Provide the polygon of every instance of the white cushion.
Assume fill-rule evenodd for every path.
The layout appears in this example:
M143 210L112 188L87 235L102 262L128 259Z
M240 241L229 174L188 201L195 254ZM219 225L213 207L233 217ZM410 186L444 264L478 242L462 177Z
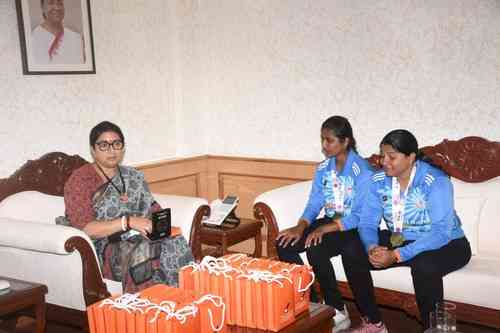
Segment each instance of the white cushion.
M202 198L196 197L181 196L175 195L171 195L152 193L156 201L164 208L171 208L171 220L172 226L180 227L182 234L189 243L192 222L195 214L199 207L208 204L207 200Z
M475 255L466 266L445 276L443 280L444 286L444 296L447 300L491 308L496 309L500 309L500 274L500 261L496 258L482 258ZM371 271L372 276L375 287L382 288L412 294L414 294L414 288L409 267L397 267L384 270ZM337 256L330 259L334 268L337 280L345 282L347 281L342 263L341 256ZM304 252L301 256L305 263L307 263L307 259Z
M48 289L48 293L46 297L46 302L83 311L86 309L85 303L83 298L82 275L82 269L81 258L78 251L65 255L34 251L10 247L5 247L0 245L0 276L6 276L19 279L41 283L47 285Z
M462 227L467 238L471 246L472 254L475 255L478 253L478 233L480 216L481 210L484 204L485 199L477 196L473 196L469 197L455 197L455 209L462 223Z
M65 214L65 209L64 198L62 197L45 194L35 191L24 191L11 195L0 202L0 217L7 217L20 220L51 224L55 224L55 218Z
M281 187L261 194L254 200L254 204L258 202L262 202L269 206L272 210L279 228L281 230L294 226L298 221L302 214L308 199L312 184L312 181L305 181Z
M444 281L444 297L449 300L491 308L500 310L500 260L497 258L491 258L478 256L474 256L466 266L459 270L445 276Z
M93 249L93 244L87 234L80 230L69 226L54 225L20 220L9 218L0 217L0 224L2 231L0 234L0 245L3 246L35 251L64 255L69 254L65 249L65 243L70 237L78 236L86 240Z
M469 233L474 234L474 230L470 230L469 223L476 220L473 216L476 214L480 215L475 228L476 239L469 239L470 243L475 242L476 251L477 255L500 258L500 248L498 245L498 236L500 233L500 176L488 181L479 183L466 183L456 179L452 178L456 200L455 207L459 215L463 212L464 216L470 216L469 220L461 216L465 231L468 237L470 237Z

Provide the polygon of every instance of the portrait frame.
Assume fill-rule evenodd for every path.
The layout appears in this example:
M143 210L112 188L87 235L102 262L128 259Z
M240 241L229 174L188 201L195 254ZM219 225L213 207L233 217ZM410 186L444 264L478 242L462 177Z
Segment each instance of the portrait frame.
M57 0L63 3L64 11L62 12L64 29L57 36L44 29L50 18L61 16L60 6L58 12L51 17L52 12L48 9L45 14L42 9L42 3L46 6L54 0L16 0L16 5L23 73L24 75L65 74L95 74L96 72L91 15L90 0Z

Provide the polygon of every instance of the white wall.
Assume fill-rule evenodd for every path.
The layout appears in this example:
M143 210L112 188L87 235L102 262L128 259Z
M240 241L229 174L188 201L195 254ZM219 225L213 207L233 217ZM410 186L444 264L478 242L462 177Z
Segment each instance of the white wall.
M91 1L92 18L97 75L58 75L26 76L22 74L22 68L15 5L15 1L0 0L0 61L2 69L0 73L0 157L0 177L7 176L28 159L32 159L45 153L57 150L89 158L88 134L92 126L105 119L113 121L121 126L127 140L126 162L131 163L174 156L176 148L176 117L172 108L171 91L170 43L172 35L168 9L164 0L133 1L117 0Z
M188 155L199 152L312 160L320 159L319 128L325 118L334 114L346 115L353 124L362 155L377 151L380 138L391 129L403 127L413 131L422 145L434 144L445 138L453 139L469 135L477 135L500 141L500 1L494 0L286 0L279 1L257 0L178 1L176 31L180 32L179 67L181 72L176 107L181 110L178 143L179 153Z
M436 143L444 138L457 138L468 135L478 135L500 141L500 0L218 0L91 0L97 75L47 76L22 76L18 31L14 1L0 0L0 109L0 177L6 177L23 162L50 151L59 150L88 157L87 133L99 120L108 119L121 124L128 140L127 163L204 153L312 160L320 160L319 127L324 118L334 114L343 114L353 122L361 154L369 154L376 150L381 137L390 129L404 127L414 131L422 145Z

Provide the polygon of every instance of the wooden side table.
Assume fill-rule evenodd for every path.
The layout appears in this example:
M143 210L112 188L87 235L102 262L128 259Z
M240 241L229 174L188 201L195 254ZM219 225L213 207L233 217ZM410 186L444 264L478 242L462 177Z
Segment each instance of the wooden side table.
M240 242L253 238L255 239L255 249L253 255L255 257L261 257L262 253L262 238L261 234L262 222L257 220L241 218L240 223L237 227L229 228L231 227L210 227L202 224L200 231L200 243L207 245L216 246L217 250L217 255L224 255L228 253L227 248Z
M46 285L34 283L0 276L0 279L9 281L10 285L10 291L5 294L0 294L0 316L26 309L34 308L36 319L36 333L44 333L46 324L46 312L45 295L48 291Z

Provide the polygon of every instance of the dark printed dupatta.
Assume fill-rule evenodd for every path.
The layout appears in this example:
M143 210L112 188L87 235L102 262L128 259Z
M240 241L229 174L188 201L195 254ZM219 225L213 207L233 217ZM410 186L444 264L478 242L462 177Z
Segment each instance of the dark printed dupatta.
M124 292L135 292L157 283L164 283L176 287L178 283L178 269L194 259L188 244L183 236L168 238L153 242L141 236L135 236L128 240L110 243L107 237L94 241L96 249L103 272L104 277L117 281L121 281ZM151 218L151 213L161 208L154 200L142 173L132 168L120 166L120 169L128 198L126 202L120 201L120 194L117 189L121 189L123 185L121 178L117 175L111 180L116 186L106 182L93 196L93 204L96 215L96 220L105 222L125 215Z

